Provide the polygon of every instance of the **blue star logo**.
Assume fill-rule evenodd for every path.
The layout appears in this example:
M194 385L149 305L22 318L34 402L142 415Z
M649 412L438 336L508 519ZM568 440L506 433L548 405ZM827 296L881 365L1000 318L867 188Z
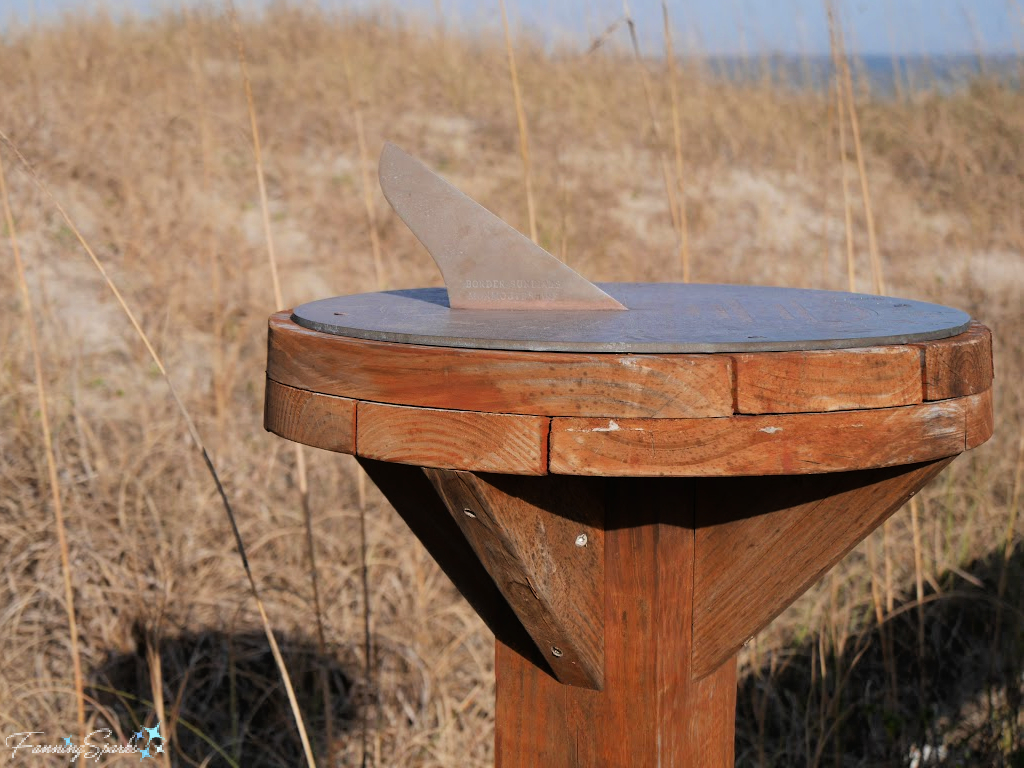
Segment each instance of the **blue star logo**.
M155 738L163 739L163 738L159 731L160 723L158 722L156 726L152 728L144 728L144 730L148 732L148 737L151 742Z
M71 746L71 740L69 736L67 737L64 738L64 739L66 746Z
M141 749L139 750L142 757L140 757L140 761L145 759L147 757L152 757L150 756L148 746L147 748Z
M143 737L143 731L140 730L134 734L134 739L137 741Z

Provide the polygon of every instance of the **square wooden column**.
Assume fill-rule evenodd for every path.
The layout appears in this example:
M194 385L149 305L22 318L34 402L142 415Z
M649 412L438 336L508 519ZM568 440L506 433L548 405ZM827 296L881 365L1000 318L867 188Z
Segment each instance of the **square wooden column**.
M496 643L496 765L504 768L602 766L720 767L733 765L736 688L736 663L733 657L699 681L691 677L695 499L695 480L659 480L617 479L608 481L604 545L604 586L605 592L604 677L602 691L564 685L498 639Z

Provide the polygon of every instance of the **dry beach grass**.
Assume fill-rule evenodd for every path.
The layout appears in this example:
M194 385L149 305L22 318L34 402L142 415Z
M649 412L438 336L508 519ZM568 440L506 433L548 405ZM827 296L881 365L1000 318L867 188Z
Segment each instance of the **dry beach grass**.
M231 21L224 15L194 12L120 23L97 17L9 33L0 43L0 128L21 151L103 262L161 355L221 474L319 760L350 764L484 767L492 756L492 641L472 613L349 458L307 450L309 497L327 647L319 645L295 452L261 428L265 322L275 307L246 98ZM170 765L286 766L303 762L301 746L220 501L161 377L69 228L5 144L0 149L14 225L34 310L24 313L4 223L0 288L0 734L43 730L48 744L80 731L71 661L77 644L85 680L85 730L109 727L126 734L162 719ZM1024 417L1024 165L1024 92L979 79L946 95L922 82L898 101L853 89L882 272L888 293L960 306L991 327L995 334L997 431L991 442L961 458L876 537L875 596L867 547L860 547L743 651L737 742L738 765L900 766L944 748L944 765L1024 765L1021 471ZM873 289L868 235L850 124L842 163L835 94L777 84L767 75L742 83L721 81L698 58L675 61L675 98L665 62L647 61L650 101L627 41L589 53L551 53L518 36L515 53L539 242L593 280L680 280L683 221L692 280L847 288L847 210L857 289ZM281 6L240 26L260 134L268 213L285 304L365 290L441 284L431 260L373 190L368 203L362 176L385 138L411 151L522 231L529 231L517 113L501 34L464 35L385 14L355 19ZM57 478L64 513L78 643L72 644L27 322L37 327ZM685 182L667 196L663 162ZM372 654L365 650L364 554Z

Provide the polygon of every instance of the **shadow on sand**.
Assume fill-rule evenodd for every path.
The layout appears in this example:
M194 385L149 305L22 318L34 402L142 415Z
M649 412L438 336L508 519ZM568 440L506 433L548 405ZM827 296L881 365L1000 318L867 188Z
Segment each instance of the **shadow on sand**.
M737 713L736 766L871 766L972 766L1024 768L1024 619L1024 548L1018 545L1005 565L1002 549L955 572L948 572L936 581L939 591L927 587L922 603L923 621L919 621L918 602L899 604L881 627L872 620L836 653L817 635L796 646L764 655L758 668L748 669L739 686ZM1001 577L1004 581L1004 598L997 599Z
M149 645L159 651L166 714L161 729L172 765L237 766L295 766L304 764L303 749L283 686L265 635L261 632L226 634L215 630L161 636ZM278 636L278 642L318 759L325 753L326 722L324 682L328 691L334 740L353 727L354 712L351 670L355 669L354 658L342 663L334 654L319 655L315 642ZM145 630L135 626L136 651L110 654L91 679L91 694L102 708L101 714L116 719L121 732L129 736L142 726L156 723Z

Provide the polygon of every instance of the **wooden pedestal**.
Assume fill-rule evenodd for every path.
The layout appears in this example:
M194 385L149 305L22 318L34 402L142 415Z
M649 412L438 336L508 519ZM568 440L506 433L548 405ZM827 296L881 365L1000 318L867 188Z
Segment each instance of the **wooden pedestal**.
M738 649L961 452L986 440L992 432L990 335L982 325L940 342L831 351L696 355L636 355L504 352L368 342L301 329L283 313L271 318L266 409L266 428L288 439L353 455L496 636L496 761L498 766L732 766Z

